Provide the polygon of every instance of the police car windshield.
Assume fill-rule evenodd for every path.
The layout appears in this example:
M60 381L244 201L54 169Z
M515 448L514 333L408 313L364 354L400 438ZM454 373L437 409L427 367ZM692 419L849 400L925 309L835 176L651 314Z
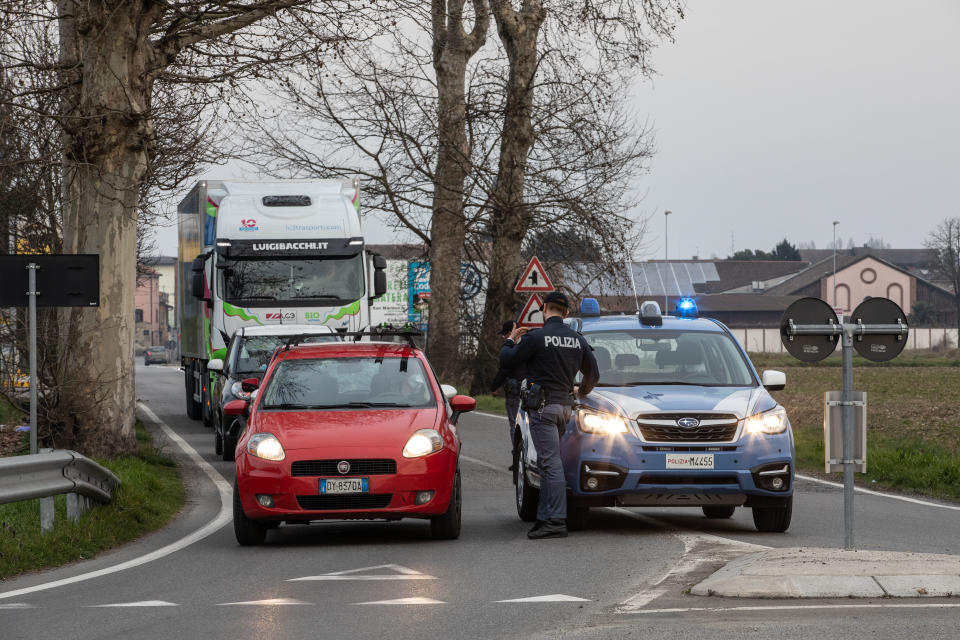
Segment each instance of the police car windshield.
M435 406L434 396L422 364L415 358L389 357L339 358L293 359L281 361L267 383L260 410L322 410L329 409L421 407Z
M753 386L757 383L740 351L728 334L712 332L653 330L637 330L592 332L583 334L593 347L600 374L598 386L614 387L644 385Z

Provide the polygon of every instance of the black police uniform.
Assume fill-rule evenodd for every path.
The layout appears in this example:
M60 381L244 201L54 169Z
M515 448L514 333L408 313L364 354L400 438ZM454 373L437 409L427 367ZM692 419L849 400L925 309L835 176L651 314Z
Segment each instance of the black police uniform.
M513 429L516 422L516 417L520 403L520 393L521 381L523 377L521 370L505 368L501 367L488 388L492 392L496 391L500 386L504 387L505 402L508 420L508 434L511 439L511 446Z
M566 486L559 445L560 432L569 420L575 399L573 391L575 377L578 371L583 373L578 393L585 397L593 388L599 379L599 370L591 348L582 335L565 324L558 315L547 319L543 327L529 332L516 344L508 339L501 348L500 365L507 368L524 366L529 392L524 404L529 420L531 434L537 453L541 482L537 518L539 526L548 523L559 534L566 535ZM567 298L552 293L547 300L554 296L565 305ZM542 398L536 398L537 386L542 390Z

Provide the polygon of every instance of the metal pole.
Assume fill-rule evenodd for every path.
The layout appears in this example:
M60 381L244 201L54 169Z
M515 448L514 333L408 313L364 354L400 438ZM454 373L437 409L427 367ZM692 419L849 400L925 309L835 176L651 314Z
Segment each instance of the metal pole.
M833 224L833 281L832 285L833 293L833 306L835 309L837 305L836 294L836 273L837 269L836 264L836 228L840 221L834 221Z
M30 424L30 454L38 453L37 427L37 327L36 298L37 294L36 287L36 270L40 267L35 263L29 263L27 267L28 271L28 315L30 386L29 392L30 408L29 412Z
M673 212L669 210L664 211L665 221L665 264L668 260L668 216ZM665 295L665 302L664 306L663 313L669 313L668 295L665 288L664 297Z
M854 435L853 379L853 365L852 361L853 343L853 325L845 325L842 337L842 421L843 443L842 451L843 459L844 493L844 548L851 551L854 547L853 523L854 519L854 458L855 454Z

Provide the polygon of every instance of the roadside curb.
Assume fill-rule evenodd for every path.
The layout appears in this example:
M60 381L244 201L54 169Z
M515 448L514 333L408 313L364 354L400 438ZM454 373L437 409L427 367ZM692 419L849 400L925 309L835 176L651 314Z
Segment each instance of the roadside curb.
M866 598L889 597L903 598L960 596L960 556L880 551L813 548L779 548L746 555L731 562L691 589L692 595L743 598Z

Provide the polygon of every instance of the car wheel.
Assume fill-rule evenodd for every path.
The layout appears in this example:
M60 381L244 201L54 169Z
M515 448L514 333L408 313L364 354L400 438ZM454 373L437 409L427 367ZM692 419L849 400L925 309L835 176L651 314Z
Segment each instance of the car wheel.
M268 527L263 523L248 518L244 513L237 484L235 482L233 497L233 522L235 535L238 543L243 546L253 546L260 545L264 543Z
M186 366L184 371L185 381L185 389L186 411L189 418L196 420L200 418L202 410L201 403L196 402L193 397L194 385L194 378L193 373L194 365L191 363Z
M431 518L431 538L438 540L450 540L459 538L461 527L461 518L462 502L460 473L458 467L455 472L450 501L447 511L443 514L439 516Z
M149 361L145 359L144 362L144 366L149 366Z
M770 532L781 533L786 531L790 526L792 515L792 508L793 496L787 498L783 507L753 507L752 511L754 523L758 531L763 532Z
M530 485L527 478L525 457L521 446L517 446L515 451L514 470L514 479L516 491L516 506L519 517L526 522L535 522L536 518L539 498L539 490Z
M209 395L209 389L207 389L202 391L201 410L203 425L209 427L213 426L212 406ZM204 371L203 375L205 380L210 375Z
M735 506L703 506L702 509L704 516L710 519L726 519L732 517L736 508Z
M223 439L221 435L215 426L215 455L221 456L223 452Z
M590 508L583 506L568 506L566 522L568 530L575 531L580 531L588 528Z
M235 439L230 436L229 433L238 433L239 430L233 428L233 424L231 424L231 428L223 432L222 439L222 447L221 458L223 461L230 462L235 460L235 451L237 443Z

